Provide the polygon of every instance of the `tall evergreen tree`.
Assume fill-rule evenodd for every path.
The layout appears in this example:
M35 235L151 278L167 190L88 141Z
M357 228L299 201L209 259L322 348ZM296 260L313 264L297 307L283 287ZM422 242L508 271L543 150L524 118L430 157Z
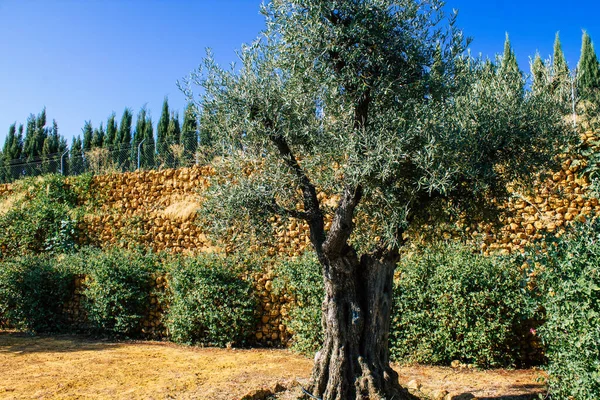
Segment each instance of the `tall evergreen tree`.
M141 168L152 168L155 164L154 156L155 144L153 133L152 121L145 106L143 106L138 114L134 133L132 150L133 152L133 158L137 163L138 151L138 146L142 144L140 149L139 158L139 164Z
M196 109L193 103L188 103L185 110L183 124L181 130L181 144L183 145L185 157L188 163L193 163L196 157L196 153L198 149L198 126ZM200 140L200 145L208 148L212 146L212 138L209 132L204 132L203 130Z
M585 30L583 33L582 40L581 56L578 64L577 77L577 86L579 95L584 98L588 98L600 89L600 66L591 38Z
M46 127L46 110L45 108L36 116L32 113L28 118L23 147L23 157L26 161L24 168L24 174L30 176L38 175L41 171L41 161L44 142L48 134L48 130Z
M81 138L78 136L73 138L73 139L70 151L69 164L69 173L73 175L77 175L85 172L84 164L83 145Z
M86 152L90 151L92 148L93 131L93 127L91 121L85 121L84 127L82 128L83 142L83 151Z
M14 146L14 145L17 140L16 123L13 123L9 128L8 136L6 137L4 145L2 149L2 162L0 163L1 173L0 171L2 182L4 183L12 181L15 177L12 170L12 166L17 162L20 157L22 148L22 143L18 147Z
M515 88L515 90L509 90L506 88L499 89L509 93L516 94L515 101L518 101L522 99L524 95L524 91L525 83L523 79L523 76L519 68L515 54L510 41L508 33L506 33L503 56L501 60L499 72L505 84Z
M548 90L548 85L550 81L550 73L547 67L541 57L537 51L535 57L531 65L531 73L533 81L532 84L532 90L537 93Z
M54 173L58 172L59 168L59 161L60 155L58 154L60 149L60 137L58 132L58 128L57 124L55 120L53 120L52 128L49 135L47 135L44 141L42 149L42 173Z
M94 129L92 137L91 144L92 149L99 148L103 147L105 132L103 127L103 123L101 121L99 128Z
M113 150L116 146L115 145L117 138L117 126L115 118L116 118L114 111L109 117L107 122L106 133L103 145L110 150Z
M512 47L508 33L506 33L503 53L500 71L503 73L519 73L519 69L517 61L516 56Z
M171 112L166 138L166 143L169 149L169 154L171 155L171 159L168 162L170 166L174 167L179 166L180 162L187 163L183 159L184 150L182 138L178 112ZM183 154L176 154L173 150L175 144L181 147L179 151L183 152Z
M16 160L20 158L22 149L22 143L18 147L14 146L14 145L17 140L17 136L16 123L13 123L9 128L8 136L6 137L4 145L2 151L7 161L12 160Z
M169 160L173 157L168 146L173 143L171 143L168 138L168 133L170 113L169 112L168 98L165 97L163 102L161 115L158 122L157 129L157 140L156 147L158 156L163 160Z
M125 108L118 128L118 134L114 145L119 149L113 153L115 157L115 162L120 165L122 170L128 170L131 168L132 162L135 158L132 159L131 145L132 137L132 126L133 114L129 108Z
M552 77L552 83L551 87L552 93L564 102L568 103L571 96L571 82L569 69L562 48L562 47L558 31L555 36L555 40L553 50Z

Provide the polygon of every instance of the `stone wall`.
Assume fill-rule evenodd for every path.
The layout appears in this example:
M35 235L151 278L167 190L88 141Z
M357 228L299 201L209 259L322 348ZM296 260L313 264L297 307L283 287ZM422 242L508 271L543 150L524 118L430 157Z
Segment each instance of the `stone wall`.
M194 254L206 252L223 252L227 246L211 243L203 229L196 212L202 202L202 195L215 171L209 166L195 166L190 168L144 171L94 176L89 197L85 200L86 214L81 224L81 242L102 247L115 245L124 247L147 246L156 251L169 251L175 253ZM500 229L495 229L490 223L471 226L454 225L454 229L434 233L446 238L457 236L467 237L479 244L485 253L518 251L533 239L541 238L546 231L557 234L571 221L582 221L600 211L599 199L586 197L589 180L580 174L582 163L577 157L564 157L561 168L545 181L539 183L533 195L513 191L513 196L506 206L509 212ZM256 340L268 345L285 343L289 337L285 324L286 311L292 299L286 295L276 295L272 289L272 274L267 266L264 273L252 276L260 301L260 323L255 332ZM308 224L295 220L284 222L276 216L269 219L275 233L276 244L267 251L270 256L298 256L310 245ZM161 310L154 310L145 323L149 332L162 332L160 321ZM76 317L80 314L77 295L67 309ZM11 185L0 185L0 197L11 193ZM324 193L318 193L319 199L334 205L336 199L328 199ZM584 142L594 139L593 133L581 136ZM418 239L420 227L412 233ZM253 245L249 250L253 252L257 250ZM327 229L331 223L329 218L326 224Z

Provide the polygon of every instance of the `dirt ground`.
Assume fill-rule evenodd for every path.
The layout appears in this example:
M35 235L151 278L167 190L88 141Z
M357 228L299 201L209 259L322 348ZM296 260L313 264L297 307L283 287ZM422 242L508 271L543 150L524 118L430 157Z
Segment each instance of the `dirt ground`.
M11 332L0 332L0 399L237 399L260 388L272 388L278 383L289 386L304 383L310 374L312 361L284 350L262 349L239 350L189 347L159 342L115 342L76 336L33 336ZM402 384L411 386L425 397L435 396L434 391L445 391L448 399L527 399L544 390L544 385L537 381L542 372L535 370L508 371L504 370L483 371L421 366L396 366Z

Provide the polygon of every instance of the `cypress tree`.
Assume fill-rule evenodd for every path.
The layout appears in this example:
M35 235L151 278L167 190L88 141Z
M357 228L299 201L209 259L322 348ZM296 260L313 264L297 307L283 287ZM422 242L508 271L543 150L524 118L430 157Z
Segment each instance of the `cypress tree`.
M198 149L198 127L196 110L193 103L188 103L184 113L184 118L181 135L181 143L184 148L184 155L188 163L192 163L195 161L196 153ZM210 147L212 144L212 139L209 133L204 133L201 139L201 145L204 147Z
M47 135L44 141L42 149L42 173L56 173L59 168L59 163L60 153L59 155L60 140L57 123L53 119L53 125L49 135Z
M553 53L552 76L551 92L565 103L570 100L571 94L571 83L569 70L562 48L559 34L557 31L555 38Z
M113 150L116 146L115 145L117 137L117 125L115 119L115 113L113 112L109 117L107 122L106 133L104 140L103 146L108 149Z
M168 139L168 133L170 113L169 112L168 99L169 98L165 97L163 102L161 115L158 122L157 129L157 143L156 147L158 156L163 160L170 160L172 157L170 150L169 145L172 144Z
M73 175L77 175L85 172L83 154L83 147L81 138L78 136L73 138L73 139L70 151L69 164L69 172Z
M94 129L92 137L91 144L92 149L96 148L100 148L103 147L105 132L103 127L103 123L101 121L99 128Z
M149 168L154 168L156 164L155 163L155 151L156 151L154 135L153 124L151 116L148 115L146 122L145 132L144 136L145 140L142 146L142 151L144 154L144 159L145 163L144 167Z
M499 72L505 84L517 90L503 89L506 93L516 94L515 100L517 101L524 96L524 84L523 76L519 68L515 54L510 41L508 33L506 33L503 56L500 65Z
M118 151L115 151L115 162L120 165L122 170L129 170L131 167L131 160L132 162L131 153L132 129L132 122L133 114L129 108L125 108L118 128L118 134L115 143L115 147L118 147Z
M182 150L184 150L183 147L184 144L182 140L181 129L179 120L179 116L178 112L171 112L167 134L167 144L169 147L169 151L172 155L173 159L172 166L177 166L182 161L180 157L184 154L179 154L175 155L171 150L171 146L175 144L182 146Z
M9 128L9 132L2 149L2 160L0 163L1 172L0 173L2 175L1 179L4 184L13 180L13 175L11 165L17 161L20 156L20 147L18 154L15 155L13 152L13 144L15 141L17 136L16 133L16 123L13 123Z
M577 76L577 87L581 97L585 98L589 98L592 94L600 89L600 66L593 44L589 35L586 31L583 32L581 54L578 65Z
M90 151L92 149L93 129L91 121L85 121L84 127L82 128L83 140L83 151L86 152Z
M16 134L16 123L13 123L9 128L8 136L6 137L2 152L4 156L6 161L12 160L17 160L20 156L20 148L18 156L13 157L12 153L13 149L12 147L17 135Z
M506 33L503 53L500 71L505 74L520 73L516 57L510 41L508 33Z
M48 130L46 127L46 109L44 108L37 117L31 113L27 120L27 124L23 146L23 157L27 163L24 166L24 174L30 176L38 175L41 171L41 161L44 142L48 134Z
M133 139L133 147L132 145L133 158L137 163L138 151L138 146L142 143L140 151L140 155L139 165L143 168L154 167L154 159L155 143L153 133L153 129L151 117L148 114L146 107L144 105L138 114Z
M548 69L541 58L539 52L536 52L535 58L531 65L531 72L533 80L532 88L535 93L538 93L547 90L550 77Z

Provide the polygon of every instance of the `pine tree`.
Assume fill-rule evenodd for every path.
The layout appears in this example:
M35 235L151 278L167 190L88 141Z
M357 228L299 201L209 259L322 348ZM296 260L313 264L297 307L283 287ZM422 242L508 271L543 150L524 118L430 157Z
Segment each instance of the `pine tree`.
M157 127L157 153L160 159L167 162L172 159L172 155L170 151L169 145L172 144L167 138L168 134L169 122L170 115L169 110L168 99L169 98L165 97L163 102L161 115Z
M83 151L86 152L90 151L92 149L93 129L91 121L85 121L84 127L82 128L83 142Z
M578 64L577 77L577 87L579 95L583 98L589 98L600 89L600 66L593 44L589 35L585 30L583 33L582 41L581 56Z
M194 162L196 157L196 153L198 149L198 126L196 109L193 103L188 103L184 113L184 119L181 131L181 143L184 148L184 156L188 163L190 164ZM202 132L203 134L200 139L200 145L206 148L210 148L212 145L212 139L209 132Z

